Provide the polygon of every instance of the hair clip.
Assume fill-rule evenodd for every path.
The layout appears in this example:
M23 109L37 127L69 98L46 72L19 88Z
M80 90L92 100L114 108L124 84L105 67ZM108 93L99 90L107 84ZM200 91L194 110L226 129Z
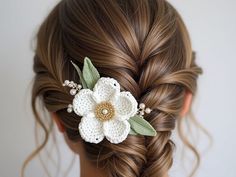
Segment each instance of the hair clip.
M63 86L71 87L70 94L74 96L72 103L68 105L67 110L70 114L73 110L77 115L82 117L78 127L80 135L86 142L95 143L99 143L105 138L112 143L120 143L127 138L128 134L135 135L156 136L156 131L143 117L144 113L149 114L152 110L146 107L144 103L140 103L139 106L133 95L129 91L120 91L120 84L114 78L106 77L99 77L101 76L88 57L84 57L84 64L82 72L77 65L71 61L78 73L81 84L74 83L74 81L64 80Z

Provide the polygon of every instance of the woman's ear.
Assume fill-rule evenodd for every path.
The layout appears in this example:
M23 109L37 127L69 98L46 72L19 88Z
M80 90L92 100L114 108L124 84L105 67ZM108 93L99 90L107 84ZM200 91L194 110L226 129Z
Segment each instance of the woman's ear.
M55 112L50 113L51 115L51 116L56 124L60 132L63 133L65 132L65 129L58 116Z
M192 99L193 96L191 92L187 91L186 90L185 95L184 101L182 109L180 113L180 117L184 117L189 111L190 107L191 107Z

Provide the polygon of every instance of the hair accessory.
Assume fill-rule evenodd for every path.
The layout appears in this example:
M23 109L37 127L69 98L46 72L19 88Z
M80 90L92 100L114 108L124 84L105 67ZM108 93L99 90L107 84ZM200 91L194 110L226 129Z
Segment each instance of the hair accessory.
M81 121L78 128L81 136L86 142L95 143L99 143L105 138L112 143L120 143L127 138L128 134L135 135L156 136L156 131L143 117L144 113L149 114L152 110L146 107L144 103L140 103L139 106L133 95L127 91L120 91L120 84L114 78L106 77L101 77L89 58L85 56L83 69L82 72L77 65L71 61L79 75L81 84L77 84L72 81L65 80L62 86L66 86L70 87L70 94L74 96L73 103L68 105L67 110L70 114L73 110L78 116L82 116Z

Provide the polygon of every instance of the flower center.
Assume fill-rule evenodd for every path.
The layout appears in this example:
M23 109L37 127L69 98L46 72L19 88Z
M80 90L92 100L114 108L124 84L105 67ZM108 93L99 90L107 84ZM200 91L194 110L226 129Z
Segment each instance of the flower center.
M96 118L97 118L101 121L106 121L112 119L115 113L115 110L112 104L108 102L102 102L100 103L96 106L95 111Z

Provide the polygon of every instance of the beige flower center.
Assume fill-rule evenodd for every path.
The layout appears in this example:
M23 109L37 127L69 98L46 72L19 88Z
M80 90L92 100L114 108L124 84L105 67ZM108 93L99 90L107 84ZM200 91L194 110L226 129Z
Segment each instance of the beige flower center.
M115 113L115 111L114 107L111 103L107 102L102 102L100 103L96 106L95 111L96 118L97 118L101 121L106 121L112 119Z

